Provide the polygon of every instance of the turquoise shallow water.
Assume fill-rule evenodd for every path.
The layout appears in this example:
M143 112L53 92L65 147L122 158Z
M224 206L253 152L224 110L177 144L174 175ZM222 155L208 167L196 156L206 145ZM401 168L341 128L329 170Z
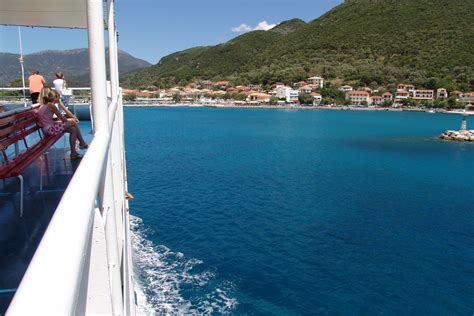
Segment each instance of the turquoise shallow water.
M471 314L474 310L474 195L474 144L441 142L436 136L447 129L460 127L460 116L420 113L190 108L127 108L125 112L129 190L136 196L131 205L135 242L135 262L141 289L141 307L143 311L196 313L274 314L283 315L316 314Z

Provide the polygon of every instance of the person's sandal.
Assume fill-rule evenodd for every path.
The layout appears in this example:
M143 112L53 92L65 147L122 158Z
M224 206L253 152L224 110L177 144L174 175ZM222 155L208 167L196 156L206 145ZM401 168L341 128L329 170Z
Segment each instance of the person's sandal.
M78 159L83 157L78 153L71 153L70 158L73 159Z
M85 149L89 148L89 145L87 144L83 144L85 145L79 145L80 150L81 149Z

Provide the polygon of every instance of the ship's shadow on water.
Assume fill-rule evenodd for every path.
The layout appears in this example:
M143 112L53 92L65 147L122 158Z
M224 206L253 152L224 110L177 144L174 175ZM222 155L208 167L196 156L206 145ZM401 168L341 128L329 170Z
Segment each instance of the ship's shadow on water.
M131 216L131 226L135 275L137 284L138 314L143 315L159 315L163 314L174 315L231 314L237 305L236 299L232 298L233 284L224 280L220 280L215 270L205 265L201 260L186 257L183 253L175 252L163 245L157 245L148 239L148 234L152 233L143 223L139 217Z

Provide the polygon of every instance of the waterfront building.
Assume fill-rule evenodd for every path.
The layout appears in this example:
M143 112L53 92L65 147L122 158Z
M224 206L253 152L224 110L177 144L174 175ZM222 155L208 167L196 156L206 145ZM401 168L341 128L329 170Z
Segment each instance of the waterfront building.
M370 101L369 94L367 91L351 91L346 93L346 100L348 100L352 103L351 104L357 105L361 105L362 103L369 104Z
M272 85L272 89L276 89L280 87L285 87L285 84L280 82L277 82Z
M216 81L218 82L214 82L213 86L219 88L224 89L228 86L229 82L230 81Z
M322 99L322 95L318 93L313 92L313 93L310 94L313 96L313 105L319 105L321 103Z
M448 93L446 89L444 88L441 88L437 89L437 99L444 99L448 98Z
M248 100L251 101L262 102L267 103L270 101L271 95L266 93L258 92L254 92L250 94L249 93Z
M307 82L305 81L300 81L296 83L293 85L296 87L302 87L307 85Z
M289 103L293 103L298 101L299 91L286 86L282 86L275 89L275 94L277 98L281 99L285 99L285 101Z
M391 100L393 99L393 95L389 92L385 92L382 96L385 102L385 100Z
M204 80L203 82L202 80L200 84L202 88L206 89L210 89L214 86L214 82L208 80Z
M156 93L146 90L127 89L123 89L122 91L124 95L134 95L138 97L147 98L151 97Z
M312 88L308 85L304 85L306 86L303 86L298 89L299 93L310 94L312 92Z
M371 96L369 100L369 104L372 105L380 105L382 104L384 100L382 96Z
M410 84L403 83L399 83L397 87L398 90L404 90L410 92L415 90L415 86Z
M260 92L262 92L262 86L259 84L249 84L248 87L252 90Z
M285 99L287 103L294 103L298 102L299 92L298 90L290 89L286 89Z
M398 89L396 94L395 99L397 101L404 99L408 99L410 95L408 91L402 89Z
M433 100L434 98L434 90L415 90L413 92L412 91L413 99L418 100Z
M348 85L345 85L338 88L339 91L348 92L353 91L353 87Z
M474 92L469 92L467 93L463 93L460 97L460 102L467 103L474 103Z
M242 92L247 92L253 90L250 87L246 86L239 85L235 87L239 93Z
M456 100L459 101L460 101L461 97L463 96L463 92L458 90L454 90L456 91L453 91L449 94L456 96Z
M308 83L312 84L317 86L317 88L323 88L324 86L324 78L316 76L315 76L307 79Z

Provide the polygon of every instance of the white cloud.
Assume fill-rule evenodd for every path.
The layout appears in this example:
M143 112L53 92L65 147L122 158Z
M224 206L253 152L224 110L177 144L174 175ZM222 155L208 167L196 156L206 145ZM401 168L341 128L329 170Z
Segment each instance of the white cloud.
M244 24L239 25L238 27L234 27L231 29L233 33L234 32L247 32L252 30L252 26L251 28L249 25L242 23Z
M267 30L271 29L277 25L275 24L268 24L268 22L267 21L263 21L259 23L258 24L258 25L254 27L252 27L244 23L236 27L231 28L232 32L236 32L241 33L256 30L263 30L267 31Z
M268 24L268 22L267 21L263 21L259 23L254 29L255 30L263 30L267 31L267 30L271 29L277 25L275 24Z

